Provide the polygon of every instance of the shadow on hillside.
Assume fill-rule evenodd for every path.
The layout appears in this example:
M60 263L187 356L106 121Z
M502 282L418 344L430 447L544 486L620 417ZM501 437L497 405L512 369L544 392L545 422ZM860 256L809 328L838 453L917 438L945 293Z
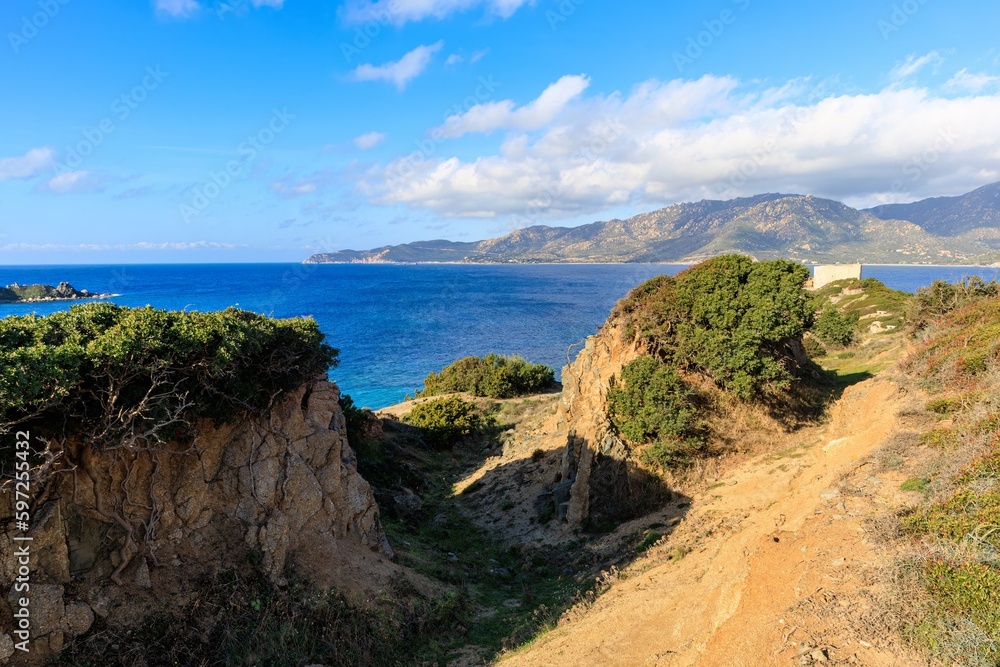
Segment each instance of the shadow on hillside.
M590 465L590 518L575 526L568 523L570 491L578 473L569 469L566 450L541 452L494 467L456 494L454 485L500 451L498 443L472 439L448 451L432 451L423 446L419 430L398 422L387 422L383 459L376 472L366 463L361 469L376 473L368 478L375 488L388 538L397 552L397 563L456 588L468 612L466 622L447 631L454 648L471 645L483 647L486 659L520 645L553 626L564 613L576 605L589 605L621 571L680 523L690 504L690 499L672 492L655 476L600 451Z

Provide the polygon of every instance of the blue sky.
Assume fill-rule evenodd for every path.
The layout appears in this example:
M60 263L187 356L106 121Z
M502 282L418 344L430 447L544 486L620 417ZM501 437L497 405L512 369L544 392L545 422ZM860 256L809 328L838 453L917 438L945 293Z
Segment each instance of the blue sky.
M676 202L774 191L812 193L861 206L962 192L1000 179L1000 56L995 37L1000 11L997 3L935 0L818 2L745 0L697 2L565 0L397 0L330 2L295 0L167 0L91 4L79 0L9 0L0 7L0 115L0 264L300 260L314 252L436 238L474 241L533 224L569 225L634 214Z

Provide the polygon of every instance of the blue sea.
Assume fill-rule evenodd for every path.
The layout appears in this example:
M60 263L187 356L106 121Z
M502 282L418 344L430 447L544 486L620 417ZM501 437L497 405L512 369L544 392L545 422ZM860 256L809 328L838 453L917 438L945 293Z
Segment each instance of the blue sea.
M567 362L567 348L595 332L616 302L633 287L654 275L677 273L684 265L398 265L199 264L193 265L61 266L0 266L0 285L69 282L78 289L117 294L111 301L121 305L181 309L212 310L235 306L279 317L310 315L315 317L331 344L340 349L340 365L330 374L359 405L377 408L393 404L419 388L425 375L463 356L489 353L515 354L560 368ZM989 280L1000 276L1000 267L865 266L864 276L877 278L894 288L912 292L938 278L951 281L977 274ZM32 313L45 314L70 307L69 301L44 304L0 305L0 316Z

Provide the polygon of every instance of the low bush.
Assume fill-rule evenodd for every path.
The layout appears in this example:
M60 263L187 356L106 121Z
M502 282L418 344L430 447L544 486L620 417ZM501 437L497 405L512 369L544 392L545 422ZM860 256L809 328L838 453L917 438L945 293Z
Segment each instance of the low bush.
M916 331L922 331L940 317L962 307L970 302L985 298L996 299L1000 294L1000 285L994 280L987 282L977 276L955 283L937 280L927 287L919 288L915 298L911 301L907 318L911 328Z
M436 448L447 448L493 424L493 420L475 404L456 397L447 397L427 401L416 406L403 418L403 422L422 429L426 445Z
M490 354L484 357L471 356L461 359L446 367L439 373L430 373L424 381L424 388L418 396L431 396L456 392L467 392L479 397L502 399L541 392L552 387L555 382L554 370L549 366L531 363L517 356L505 356Z
M854 342L858 323L858 315L845 313L835 308L827 308L820 313L812 329L813 333L824 343L831 345L847 346Z
M624 438L635 444L650 444L641 455L644 462L654 467L666 467L686 461L704 446L704 439L700 437L695 393L672 367L650 356L641 356L624 368L620 380L614 383L607 394L609 418Z

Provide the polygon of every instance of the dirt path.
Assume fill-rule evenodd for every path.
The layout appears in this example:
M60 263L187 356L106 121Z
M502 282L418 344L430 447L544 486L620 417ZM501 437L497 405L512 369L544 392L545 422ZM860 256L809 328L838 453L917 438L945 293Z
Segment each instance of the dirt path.
M862 521L872 513L872 497L844 493L845 480L877 487L889 487L866 471L862 460L893 431L904 397L890 380L873 379L850 388L834 407L827 427L803 431L797 448L751 460L722 480L722 485L696 501L685 519L665 544L653 548L648 559L637 564L581 617L565 624L501 662L505 665L544 666L617 665L761 667L771 665L828 664L905 667L924 663L907 656L878 621L880 614L868 592L882 557L866 537ZM692 551L681 559L668 559L681 547Z

